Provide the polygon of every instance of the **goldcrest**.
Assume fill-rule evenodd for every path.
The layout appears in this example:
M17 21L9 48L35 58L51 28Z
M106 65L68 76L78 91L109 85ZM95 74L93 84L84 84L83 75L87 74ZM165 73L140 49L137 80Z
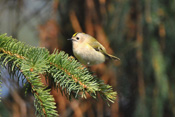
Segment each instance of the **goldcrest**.
M73 48L73 52L75 56L82 64L87 65L92 65L99 64L105 62L106 59L108 59L121 60L118 57L111 55L107 53L105 48L93 37L87 34L83 33L76 33L71 37L73 38L67 40L72 40Z

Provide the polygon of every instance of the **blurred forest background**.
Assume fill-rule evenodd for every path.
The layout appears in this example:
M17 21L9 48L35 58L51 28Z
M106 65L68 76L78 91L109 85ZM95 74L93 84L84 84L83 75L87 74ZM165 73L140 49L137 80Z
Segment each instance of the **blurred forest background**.
M72 45L70 41L66 41L76 32L84 32L93 36L106 47L108 52L119 57L122 61L113 62L109 62L91 67L90 70L107 83L111 85L118 94L117 99L110 107L99 97L98 102L90 97L86 100L84 99L68 101L59 91L52 90L52 92L56 101L59 114L64 117L71 116L77 117L81 116L88 117L175 117L175 44L175 0L0 0L0 34L4 33L30 45L45 47L52 53L55 48L62 50L72 55ZM33 103L33 97L29 89L27 94L25 95L25 85L23 88L22 84L10 79L7 71L3 69L2 76L3 83L2 88L2 101L0 104L0 116L5 117L11 116L16 117L34 116L35 110Z

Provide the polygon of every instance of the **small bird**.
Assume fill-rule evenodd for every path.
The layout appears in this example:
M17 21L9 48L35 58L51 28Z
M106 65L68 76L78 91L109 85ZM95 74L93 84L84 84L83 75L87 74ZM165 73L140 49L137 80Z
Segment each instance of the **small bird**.
M119 58L114 56L107 53L105 48L93 37L88 34L82 33L83 32L78 32L73 35L71 39L67 39L70 40L72 40L73 48L73 52L75 56L82 64L87 65L94 65L99 64L105 62L106 59L120 60Z

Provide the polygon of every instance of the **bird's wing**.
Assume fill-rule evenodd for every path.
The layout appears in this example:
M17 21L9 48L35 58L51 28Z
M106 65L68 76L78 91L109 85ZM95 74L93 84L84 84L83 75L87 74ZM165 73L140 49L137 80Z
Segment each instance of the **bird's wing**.
M106 50L98 41L94 41L96 42L92 42L88 44L97 51L102 53L106 55Z
M110 58L116 60L120 60L118 57L111 55L107 53L105 48L97 41L95 42L96 41L89 43L89 47L90 46L96 50L97 51L103 54L108 58Z

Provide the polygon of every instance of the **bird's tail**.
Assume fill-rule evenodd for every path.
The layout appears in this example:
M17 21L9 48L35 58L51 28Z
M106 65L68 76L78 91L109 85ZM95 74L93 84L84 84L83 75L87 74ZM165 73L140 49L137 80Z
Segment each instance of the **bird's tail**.
M106 56L114 60L119 60L121 59L117 57L109 54L106 54Z

